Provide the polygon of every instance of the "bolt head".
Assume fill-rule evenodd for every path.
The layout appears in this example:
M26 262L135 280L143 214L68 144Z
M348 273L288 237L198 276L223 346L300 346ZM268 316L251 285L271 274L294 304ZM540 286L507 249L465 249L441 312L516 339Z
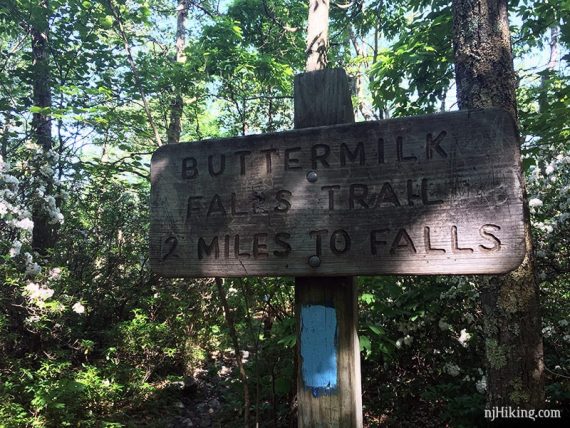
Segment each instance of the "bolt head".
M319 267L321 262L320 257L316 255L314 255L309 257L308 262L309 265L314 268Z
M312 183L316 182L318 178L318 175L316 171L312 170L308 172L306 177L309 182Z

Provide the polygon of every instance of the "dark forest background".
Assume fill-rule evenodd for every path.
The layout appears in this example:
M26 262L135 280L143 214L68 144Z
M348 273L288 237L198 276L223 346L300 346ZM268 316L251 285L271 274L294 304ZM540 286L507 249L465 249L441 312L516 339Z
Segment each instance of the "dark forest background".
M292 87L294 75L304 70L308 2L293 0L237 0L222 2L206 0L2 0L0 8L0 426L240 426L247 404L252 424L263 426L295 425L295 329L292 278L227 279L219 289L212 279L165 279L151 273L148 262L149 190L150 154L162 144L292 129ZM358 278L364 414L366 426L482 426L489 370L503 367L508 352L489 339L481 305L482 281L476 277L382 277ZM533 274L539 283L544 346L545 408L569 410L570 394L570 78L568 60L570 3L566 1L514 0L509 5L524 174L526 178L536 261ZM451 1L440 0L359 0L331 4L329 65L347 69L357 120L376 120L456 109ZM511 384L510 402L523 405L529 401L522 385ZM241 376L236 363L236 343L245 369ZM233 324L222 308L227 299Z

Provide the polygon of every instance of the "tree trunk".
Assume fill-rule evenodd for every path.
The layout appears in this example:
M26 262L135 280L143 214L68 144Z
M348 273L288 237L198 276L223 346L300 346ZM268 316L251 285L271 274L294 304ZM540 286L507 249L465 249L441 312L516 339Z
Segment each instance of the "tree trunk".
M33 101L35 107L50 108L52 104L50 83L49 48L49 7L48 0L41 0L38 5L38 12L30 27L30 31L32 42L32 69ZM55 227L49 223L50 219L42 203L36 203L32 213L34 225L32 237L32 247L41 254L45 254L47 250L55 245ZM52 148L52 130L50 113L41 111L33 113L32 126L33 137L44 153L44 162L49 163L48 153ZM41 181L45 181L46 195L53 193L53 177L44 175Z
M485 324L488 407L507 406L526 408L541 408L544 404L543 349L539 308L539 292L535 274L535 267L526 190L524 194L525 238L527 254L521 265L509 274L484 280L481 292ZM516 118L517 114L515 94L516 79L512 58L507 8L507 0L453 0L453 21L455 64L458 103L460 109L500 107L508 111Z
M181 121L183 110L183 99L179 88L176 83L175 88L175 95L173 100L172 100L170 112L170 122L167 133L168 139L168 144L176 144L180 142L181 126ZM177 21L176 44L176 63L184 63L186 60L186 56L184 52L186 41L186 22L189 4L188 0L180 0L177 9Z
M306 71L320 70L325 68L327 61L328 37L329 0L309 0L309 6L307 38L307 52Z
M367 101L365 74L365 70L368 66L366 59L368 55L367 52L367 46L364 40L358 38L352 26L349 30L350 38L356 53L359 58L358 70L354 78L355 90L358 102L355 116L358 110L365 121L367 121L375 119L372 108Z
M559 33L559 26L553 26L550 30L550 43L549 41L550 50L549 61L547 65L546 69L549 73L547 74L543 74L541 78L541 87L542 91L539 96L539 111L544 112L547 106L548 97L547 96L548 87L548 82L550 78L550 72L554 72L558 66L559 60L559 48L558 43L560 34Z

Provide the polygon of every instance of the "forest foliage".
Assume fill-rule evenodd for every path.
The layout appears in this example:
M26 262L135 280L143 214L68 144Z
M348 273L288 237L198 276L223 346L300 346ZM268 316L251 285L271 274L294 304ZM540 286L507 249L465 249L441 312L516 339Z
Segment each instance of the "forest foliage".
M161 426L178 416L192 379L196 398L205 387L215 390L219 403L212 417L221 423L240 424L244 411L243 381L248 385L251 420L265 426L289 426L295 421L295 331L292 278L227 278L219 289L212 279L165 279L151 273L148 263L150 153L166 141L174 102L182 99L181 142L292 129L292 78L305 67L306 0L182 0L4 0L0 5L0 426ZM364 412L366 425L474 426L482 424L486 385L484 330L476 277L383 277L358 278ZM519 122L541 293L545 358L547 408L570 408L570 98L570 5L569 1L517 0L509 2L518 89ZM450 0L360 0L331 4L329 65L347 69L358 121L455 110ZM54 245L41 251L33 247L34 217L41 211L55 236ZM46 36L47 68L39 73L31 37L36 29ZM34 114L51 118L51 146L41 145L34 130ZM48 78L52 105L41 106L34 103L33 87L42 75ZM176 56L177 10L188 7L183 50ZM236 344L243 357L245 378L235 364ZM223 307L227 300L232 324Z

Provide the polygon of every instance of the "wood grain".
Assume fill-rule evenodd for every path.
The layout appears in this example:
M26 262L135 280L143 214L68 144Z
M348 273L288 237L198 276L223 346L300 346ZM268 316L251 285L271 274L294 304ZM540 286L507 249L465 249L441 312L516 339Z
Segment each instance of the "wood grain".
M361 428L363 424L361 383L360 352L357 331L358 312L357 305L357 285L354 277L346 276L324 277L299 277L295 277L295 306L297 337L297 358L298 364L297 381L298 427L326 427ZM353 123L354 119L346 73L341 69L328 69L319 71L305 73L295 77L295 128L338 123ZM331 338L331 330L335 323L325 315L325 319L309 320L303 318L302 314L316 309L320 311L333 310L336 327L333 340L335 345L331 355L330 347L312 344L307 348L305 329L313 330L315 337ZM331 374L329 369L332 361L336 362L336 369L328 388L319 387L323 379L315 385L311 376L306 377L304 373L317 366L317 375ZM316 352L307 363L302 356L311 351ZM317 180L314 184L318 184L320 173L316 167ZM305 143L310 145L314 143L310 140Z
M513 120L505 111L491 109L293 130L287 132L164 146L154 153L151 165L151 265L155 272L171 277L230 276L316 276L398 274L488 274L504 273L517 267L524 255L521 178L516 151L517 140ZM314 268L308 264L309 257L319 256L320 264ZM317 174L317 182L310 182L307 177L312 170Z
M353 277L316 278L312 277L297 277L296 282L295 293L298 340L301 336L300 329L308 327L301 324L300 315L303 307L314 305L324 305L335 309L337 324L336 338L337 364L337 388L329 392L313 388L304 384L302 373L298 373L297 379L298 427L328 427L357 428L362 427L362 406L361 383L360 352L357 331L357 287ZM301 368L303 363L300 348L298 354ZM329 359L330 355L320 354L323 360ZM312 328L319 329L318 323ZM322 325L327 321L322 320Z

